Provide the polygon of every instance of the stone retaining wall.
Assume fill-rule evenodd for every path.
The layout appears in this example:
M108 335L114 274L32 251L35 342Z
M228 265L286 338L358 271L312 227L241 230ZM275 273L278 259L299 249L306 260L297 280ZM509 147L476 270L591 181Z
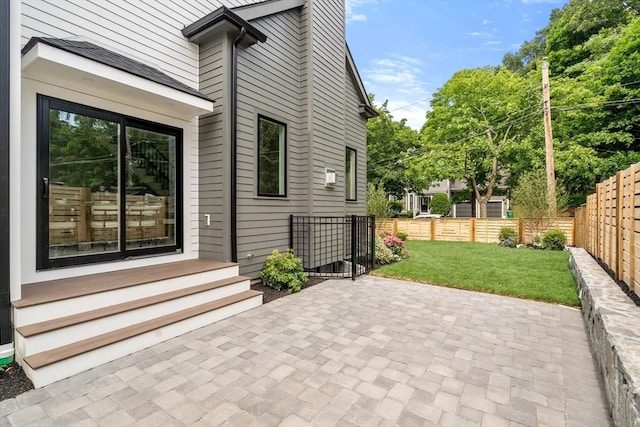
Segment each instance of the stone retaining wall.
M571 248L571 268L578 284L584 320L586 324L598 367L604 379L605 391L615 426L640 426L640 310L591 256L584 249Z

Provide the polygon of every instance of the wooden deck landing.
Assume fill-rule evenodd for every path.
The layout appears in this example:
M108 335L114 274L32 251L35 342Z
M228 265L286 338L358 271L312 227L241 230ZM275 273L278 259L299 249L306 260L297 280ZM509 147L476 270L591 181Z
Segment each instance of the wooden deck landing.
M13 307L20 308L87 295L174 278L235 266L237 264L209 260L195 259L150 266L82 276L27 284L22 285L22 299L13 302Z

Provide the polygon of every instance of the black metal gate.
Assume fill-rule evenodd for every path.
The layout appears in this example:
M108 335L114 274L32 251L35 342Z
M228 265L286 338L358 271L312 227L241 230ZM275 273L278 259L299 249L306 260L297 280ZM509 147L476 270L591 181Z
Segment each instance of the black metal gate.
M374 265L375 238L375 217L371 216L318 217L290 215L290 247L296 256L302 259L305 271L311 276L338 277L344 278L349 276L353 279L372 270Z

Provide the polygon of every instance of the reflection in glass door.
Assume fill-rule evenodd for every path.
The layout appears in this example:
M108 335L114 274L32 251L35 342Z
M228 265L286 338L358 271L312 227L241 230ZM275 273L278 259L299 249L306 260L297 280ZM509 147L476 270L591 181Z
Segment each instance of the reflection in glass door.
M104 252L115 252L119 251L119 166L118 162L120 125L110 120L93 117L56 108L50 108L49 113L48 175L43 178L43 191L48 192L48 205L49 255L51 259Z
M129 126L126 129L126 155L127 163L126 178L127 182L126 193L126 213L127 221L126 234L127 248L151 247L175 244L176 192L176 140L175 136Z
M181 184L182 134L180 129L174 128L43 96L38 96L38 181L41 188L38 200L39 219L37 226L40 243L37 251L38 269L120 259L136 255L175 252L181 248Z

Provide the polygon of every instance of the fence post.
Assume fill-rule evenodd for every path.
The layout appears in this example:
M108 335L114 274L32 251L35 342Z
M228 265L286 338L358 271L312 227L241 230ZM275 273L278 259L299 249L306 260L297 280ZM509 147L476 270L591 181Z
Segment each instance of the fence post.
M371 228L370 237L370 255L369 259L370 265L370 271L374 270L375 264L375 225L376 225L375 220L375 216L371 214L370 218L371 224L370 230Z
M635 219L636 215L635 208L635 202L636 188L635 184L636 180L636 164L632 164L630 170L630 184L629 195L630 199L629 204L630 213L629 217L630 227L629 231L630 235L629 246L629 254L630 258L629 263L629 281L628 285L630 290L634 291L635 285Z
M525 243L525 239L524 226L523 222L521 218L518 218L517 220L518 238L520 242L524 244Z
M430 221L430 228L431 240L434 241L436 240L436 227L435 218L431 218Z
M352 281L356 281L357 267L357 230L356 215L351 215L351 267Z
M475 218L471 218L470 221L470 227L469 225L470 231L470 242L475 242L476 240L476 220Z
M618 280L623 280L623 234L624 220L623 216L624 194L624 177L623 172L620 171L616 173L616 275Z
M293 244L294 239L293 236L293 231L294 227L293 226L294 216L295 215L291 214L289 216L289 250L290 248L293 252L294 247Z

